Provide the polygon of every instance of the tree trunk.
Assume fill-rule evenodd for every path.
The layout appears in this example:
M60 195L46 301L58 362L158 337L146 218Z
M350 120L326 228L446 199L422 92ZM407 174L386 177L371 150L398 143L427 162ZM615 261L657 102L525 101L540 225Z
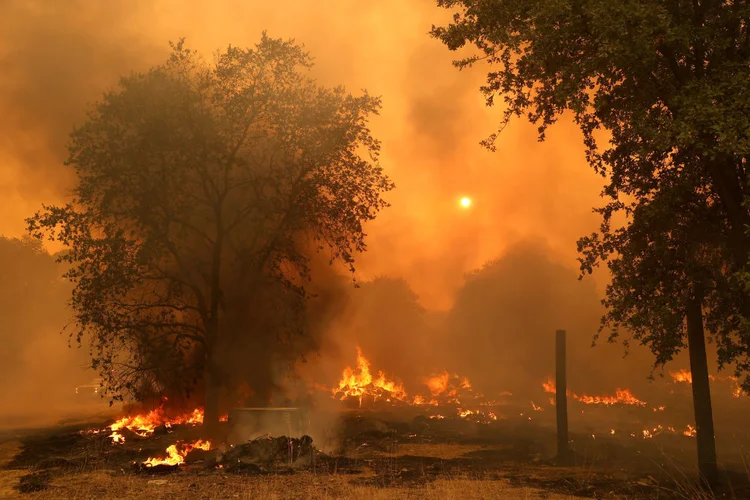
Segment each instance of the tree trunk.
M702 481L710 486L716 485L718 478L718 473L711 399L709 381L702 312L702 295L698 294L695 298L690 299L687 304L686 311L688 344L692 381L692 387L697 438L697 446L699 470Z
M203 428L208 437L214 437L218 431L219 417L219 397L220 387L217 382L213 368L209 362L206 369L205 380L205 398Z

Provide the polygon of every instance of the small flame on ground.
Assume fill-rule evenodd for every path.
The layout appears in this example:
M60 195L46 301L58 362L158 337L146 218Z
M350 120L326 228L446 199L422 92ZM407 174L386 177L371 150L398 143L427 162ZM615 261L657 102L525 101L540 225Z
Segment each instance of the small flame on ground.
M182 443L178 442L169 446L166 450L167 456L163 458L149 458L142 463L147 467L151 467L159 465L169 465L173 466L183 464L185 456L191 451L195 449L199 449L207 451L210 450L211 441L198 440L191 443Z
M162 406L144 414L139 414L130 416L126 416L121 418L108 427L113 433L119 431L124 428L129 430L142 437L147 437L151 435L157 426L164 425L168 427L173 425L184 424L202 424L204 415L203 409L197 408L190 412L173 417L168 417L165 413Z
M709 379L712 381L724 381L731 382L734 386L732 390L732 397L738 398L744 394L744 392L736 377L732 376L719 376L709 375ZM685 383L692 384L692 375L690 371L683 369L675 372L671 371L669 373L672 378L674 383Z
M643 401L634 396L629 389L623 389L617 388L614 396L594 396L585 394L581 395L568 391L567 394L574 399L585 404L599 404L609 406L617 404L621 404L642 406L646 406L646 402ZM548 393L556 393L556 386L553 380L550 378L542 384L544 390Z

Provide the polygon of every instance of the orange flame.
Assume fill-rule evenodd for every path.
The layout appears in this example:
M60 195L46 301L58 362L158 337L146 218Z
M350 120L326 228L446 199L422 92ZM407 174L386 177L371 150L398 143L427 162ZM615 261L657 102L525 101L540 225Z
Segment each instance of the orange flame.
M402 384L388 379L382 371L378 371L377 377L372 375L370 362L363 354L361 349L357 346L357 370L346 366L337 387L330 389L334 396L342 400L349 398L357 398L361 407L364 396L370 396L375 400L396 401L417 406L424 405L438 406L444 403L460 405L459 392L463 394L471 394L475 400L483 395L473 392L471 383L467 378L456 375L450 375L447 371L422 379L429 390L430 396L418 394L410 398Z
M370 369L370 362L363 355L360 348L357 346L357 371L349 367L345 368L338 386L331 391L336 395L341 395L339 399L343 400L349 397L357 397L361 406L363 396L370 395L375 399L385 399L389 402L392 398L403 402L407 397L407 393L400 384L388 380L383 372L378 372L377 378L373 378Z
M737 377L731 376L719 376L709 375L709 379L712 381L726 381L730 382L734 385L732 392L733 397L738 398L745 393L738 381ZM692 374L687 370L682 369L676 372L671 372L669 373L675 383L685 382L684 383L692 384Z
M692 375L690 371L684 369L674 372L668 372L673 379L673 383L692 383Z
M124 442L124 437L118 432L124 428L142 437L147 437L151 435L157 426L164 425L168 427L180 424L202 424L204 413L202 408L197 408L190 412L173 417L167 416L161 406L145 414L140 414L122 417L108 427L112 433L110 436L114 442Z
M434 397L443 393L447 390L450 377L447 371L440 374L425 378L425 383Z
M192 450L197 449L208 451L211 445L210 441L198 440L192 443L177 443L169 446L166 450L167 456L163 458L149 458L143 463L148 467L152 467L158 465L171 465L173 466L183 464L185 456Z
M567 394L574 399L585 404L601 404L607 406L618 404L645 406L647 403L634 396L629 389L621 389L617 388L614 396L594 396L585 394L581 395L568 391ZM548 380L542 383L543 390L548 393L556 393L556 385L552 379L548 377Z

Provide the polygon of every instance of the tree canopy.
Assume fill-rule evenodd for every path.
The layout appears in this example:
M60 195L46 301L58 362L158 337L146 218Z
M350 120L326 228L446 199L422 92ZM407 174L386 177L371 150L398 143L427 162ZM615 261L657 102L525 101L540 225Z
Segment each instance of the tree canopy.
M71 250L60 258L71 266L66 276L75 283L72 299L77 339L90 332L94 346L93 363L108 380L116 398L127 392L140 393L143 381L184 391L192 388L199 379L206 379L206 420L216 419L217 387L231 369L217 359L218 353L242 346L283 344L304 331L304 310L312 256L318 251L354 270L355 255L366 249L364 225L387 205L382 195L394 187L378 165L379 142L369 132L367 121L380 107L380 99L367 95L353 96L341 88L322 88L306 74L313 61L298 43L264 36L254 48L227 47L209 64L181 41L173 44L169 60L145 72L127 76L91 108L87 120L71 134L67 165L75 169L79 181L70 205L45 208L28 221L32 235L57 239Z
M481 53L456 63L461 68L483 59L493 66L482 89L490 106L499 94L506 104L502 127L514 116L525 115L537 125L540 137L564 113L570 113L582 131L588 161L607 181L603 194L610 201L598 211L604 218L599 232L578 241L583 274L606 260L613 277L603 300L608 309L601 325L614 327L610 340L618 336L618 326L625 326L655 353L656 366L665 364L681 347L689 346L700 471L709 484L718 480L704 336L704 308L709 309L707 325L719 343L719 366L734 362L736 375L745 375L744 386L750 390L750 296L746 287L750 254L747 160L750 101L750 7L745 0L493 0L437 0L440 6L458 9L449 27L433 27L432 34L454 50L470 43ZM627 219L622 227L612 227L613 215L620 213ZM483 143L493 149L497 133ZM602 131L606 131L607 145L601 147Z
M482 60L492 65L482 90L491 106L501 96L505 105L502 127L514 116L525 116L537 125L541 140L549 126L568 112L583 132L588 161L608 181L603 193L610 201L597 211L604 217L600 232L579 241L583 273L606 260L614 277L605 300L610 312L604 319L604 325L627 327L655 352L657 364L662 364L684 345L684 294L693 292L696 279L708 295L710 331L718 335L721 363L735 363L738 373L748 373L750 340L742 321L750 312L742 281L750 255L747 173L750 58L749 6L747 2L663 0L658 1L552 0L439 0L437 4L457 11L450 26L433 28L432 34L454 51L469 43L479 49L479 54L456 62L462 68ZM620 212L628 219L623 227L612 227L612 219ZM493 149L497 133L483 143Z

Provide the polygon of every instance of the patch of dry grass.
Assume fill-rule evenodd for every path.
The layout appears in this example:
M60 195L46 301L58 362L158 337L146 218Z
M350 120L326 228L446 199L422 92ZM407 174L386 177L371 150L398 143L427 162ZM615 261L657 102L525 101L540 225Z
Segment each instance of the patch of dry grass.
M23 495L27 499L112 499L147 498L151 500L162 499L212 499L216 498L239 499L357 499L368 500L427 499L453 500L474 499L537 499L560 500L578 498L564 495L552 494L529 488L513 486L502 480L475 480L463 478L441 479L423 486L390 488L355 485L356 476L317 476L307 473L289 475L242 477L213 474L201 476L179 473L164 477L150 477L101 472L71 475L55 478L49 490ZM0 475L3 480L10 471L3 471Z
M482 450L492 449L485 446L452 444L424 444L408 443L406 444L399 444L395 451L394 456L403 456L407 455L425 457L431 457L449 460L455 458L459 458L471 452Z

